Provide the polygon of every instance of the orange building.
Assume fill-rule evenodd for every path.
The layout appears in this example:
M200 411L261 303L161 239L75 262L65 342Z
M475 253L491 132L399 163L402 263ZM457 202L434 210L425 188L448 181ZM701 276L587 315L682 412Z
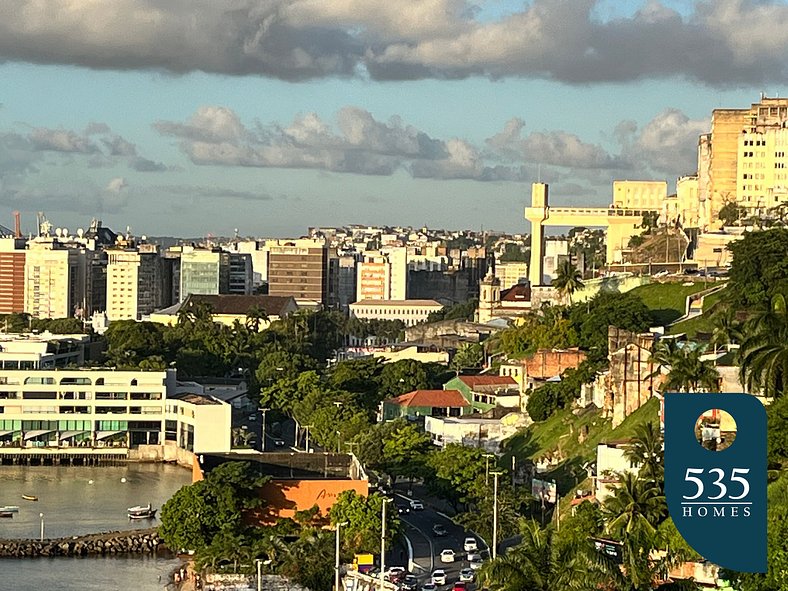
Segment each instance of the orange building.
M7 314L24 312L25 300L24 296L25 276L25 243L24 239L8 238L0 238L0 314Z
M193 466L193 482L200 480L213 468L227 461L249 461L258 467L260 474L270 476L271 480L260 489L260 496L266 503L254 517L259 524L270 524L281 518L292 518L296 512L310 509L317 505L324 517L342 491L352 490L363 497L368 495L368 478L363 468L354 455L331 453L252 453L200 454Z

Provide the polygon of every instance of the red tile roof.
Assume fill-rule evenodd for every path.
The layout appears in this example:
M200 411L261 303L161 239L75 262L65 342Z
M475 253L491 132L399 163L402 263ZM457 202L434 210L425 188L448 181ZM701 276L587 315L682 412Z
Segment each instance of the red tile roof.
M531 301L531 289L529 285L517 284L506 290L502 291L501 296L501 301L510 302Z
M416 390L385 401L395 405L406 407L437 407L441 408L456 407L465 407L470 405L458 390Z
M482 375L475 376L459 376L459 379L470 388L473 388L477 386L517 386L517 382L510 376Z

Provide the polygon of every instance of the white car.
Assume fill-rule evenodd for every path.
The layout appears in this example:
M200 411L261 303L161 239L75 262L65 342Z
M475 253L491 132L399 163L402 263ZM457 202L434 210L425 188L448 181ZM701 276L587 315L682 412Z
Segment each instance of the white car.
M469 567L474 570L477 570L481 568L483 564L483 561L481 555L477 553L470 553L466 556L469 563Z
M473 582L475 578L475 572L470 568L463 568L459 574L459 582Z
M421 591L437 591L437 585L432 582L428 582L421 586Z
M431 581L434 585L440 586L446 584L446 572L442 569L438 569L432 572Z
M453 563L455 560L455 554L454 550L450 549L443 549L440 555L441 562L446 563Z
M464 551L469 553L478 551L478 547L476 539L472 537L466 537L464 541L463 547Z
M412 499L414 500L410 500L410 508L413 510L423 510L424 508L422 501L421 501L417 499Z

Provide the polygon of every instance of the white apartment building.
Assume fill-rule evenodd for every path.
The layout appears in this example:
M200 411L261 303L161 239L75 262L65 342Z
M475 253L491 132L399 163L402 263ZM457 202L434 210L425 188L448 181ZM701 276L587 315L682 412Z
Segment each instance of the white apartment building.
M500 281L500 286L501 290L506 290L521 282L526 282L528 279L528 264L525 262L496 262L494 274Z
M408 256L406 247L392 247L374 251L364 252L364 261L357 263L356 300L359 301L367 299L386 300L404 300L407 296Z
M415 300L363 300L349 305L351 317L362 319L395 320L401 320L407 326L411 326L427 320L429 313L441 310L445 306L434 300Z
M37 238L28 242L28 249L25 260L24 310L35 318L61 318L72 317L78 309L82 308L85 297L87 267L85 250L67 247L55 238Z
M83 364L85 357L85 349L90 340L90 336L83 334L54 334L46 332L35 334L31 333L17 334L0 334L0 369L12 369L16 370L43 369Z
M111 369L57 369L53 370L0 370L0 446L18 448L44 448L49 451L73 447L98 448L117 448L121 451L142 445L163 445L168 441L194 453L229 451L231 443L231 406L213 397L194 394L176 394L176 370L152 371L118 371Z
M161 304L161 270L157 246L144 244L134 249L108 249L106 312L108 320L140 320L143 315L151 314Z

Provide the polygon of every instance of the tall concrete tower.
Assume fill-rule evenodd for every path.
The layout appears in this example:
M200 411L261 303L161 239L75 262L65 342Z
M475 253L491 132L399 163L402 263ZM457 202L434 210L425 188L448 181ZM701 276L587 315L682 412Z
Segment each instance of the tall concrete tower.
M544 183L532 183L532 199L531 206L525 208L525 218L531 223L531 249L529 271L529 282L532 287L541 285L543 280L543 266L545 242L543 223L547 219L549 206L548 185Z

